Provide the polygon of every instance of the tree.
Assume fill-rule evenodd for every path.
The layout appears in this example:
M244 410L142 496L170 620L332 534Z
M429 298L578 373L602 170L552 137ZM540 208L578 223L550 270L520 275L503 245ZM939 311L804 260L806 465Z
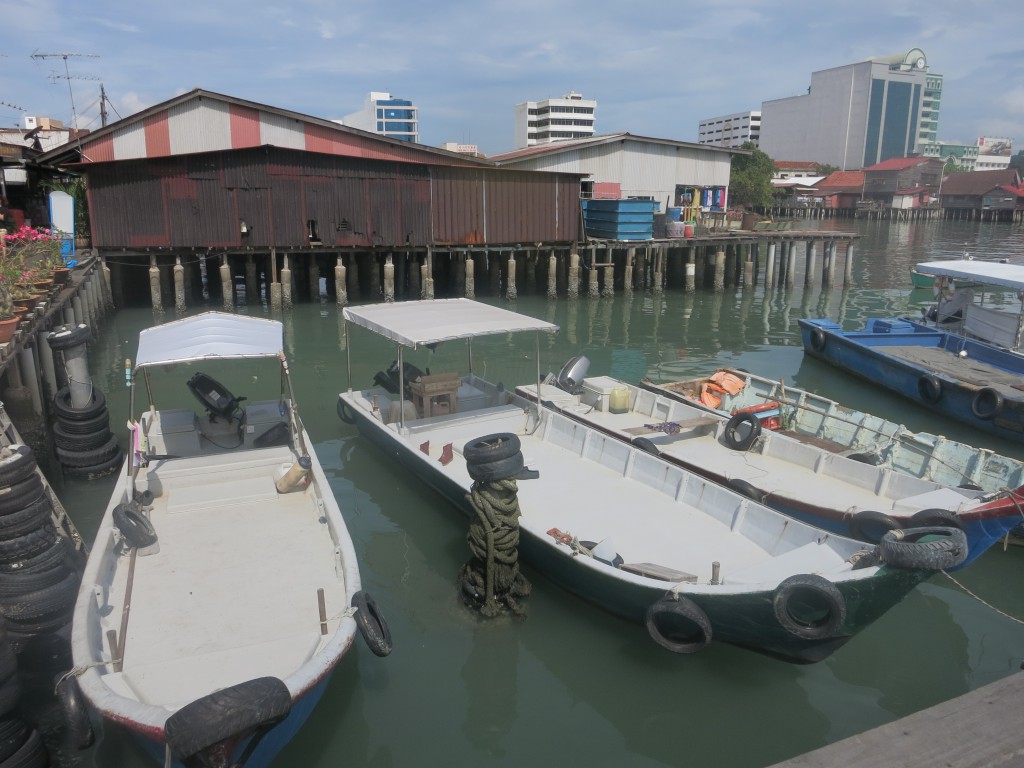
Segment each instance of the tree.
M829 164L824 164L820 163L815 165L815 171L816 175L826 177L841 169L839 167Z
M1024 150L1020 150L1010 158L1009 168L1015 168L1024 171Z
M732 158L729 188L731 201L734 205L744 207L767 207L773 203L773 189L771 181L776 171L774 161L767 154L756 148L752 142L745 142L740 149L750 150L750 154L736 155Z

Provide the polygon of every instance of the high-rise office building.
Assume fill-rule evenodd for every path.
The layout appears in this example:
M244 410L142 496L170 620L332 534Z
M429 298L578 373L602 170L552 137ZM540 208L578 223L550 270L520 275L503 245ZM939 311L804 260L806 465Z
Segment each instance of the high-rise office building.
M771 157L807 160L836 166L844 170L868 167L891 158L912 156L922 144L936 140L941 100L942 76L930 72L924 52L916 47L904 55L877 58L813 73L807 94L762 102L760 148Z
M519 148L569 139L586 138L594 135L595 117L597 102L591 99L584 99L582 95L576 92L571 92L560 98L553 98L540 101L528 101L515 106L515 146Z
M761 111L749 111L706 119L699 122L698 135L698 143L722 147L737 148L749 141L758 147L760 141Z
M362 110L343 117L340 122L344 125L368 131L399 140L411 142L419 142L418 122L418 109L411 101L392 97L391 93L370 91Z

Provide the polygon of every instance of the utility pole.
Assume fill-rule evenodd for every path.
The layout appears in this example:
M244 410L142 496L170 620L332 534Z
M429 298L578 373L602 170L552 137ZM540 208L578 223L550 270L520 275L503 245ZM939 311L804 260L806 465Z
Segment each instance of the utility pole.
M63 60L65 69L65 76L61 79L67 79L68 83L70 101L72 110L72 128L77 131L77 117L71 83L72 76L70 75L68 61L69 58L87 57L98 58L98 55L93 54L73 53L69 52L61 53L36 53L31 54L31 58L38 59L53 59L58 58ZM77 78L80 79L97 79L95 78ZM55 79L61 76L55 76Z
M104 86L101 82L100 91L100 105L101 127L106 127L107 123L106 98Z

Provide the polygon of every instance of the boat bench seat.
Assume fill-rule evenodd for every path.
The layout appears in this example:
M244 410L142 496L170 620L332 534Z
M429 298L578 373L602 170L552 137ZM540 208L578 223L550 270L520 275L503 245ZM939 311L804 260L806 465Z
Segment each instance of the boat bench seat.
M318 631L307 631L297 634L248 645L234 645L202 654L183 656L179 658L132 664L132 646L127 647L125 653L125 667L121 674L123 682L140 701L151 704L180 706L220 689L261 676L272 675L284 678L312 657L318 647L322 637Z
M407 431L411 434L423 433L432 431L442 427L446 428L463 424L478 423L503 420L511 416L521 416L524 408L511 404L506 404L477 409L467 413L455 413L407 421L405 425ZM485 434L482 430L479 434Z
M774 557L767 557L760 561L731 573L722 573L723 584L734 584L738 583L776 585L789 576L795 574L833 573L851 568L848 563L844 569L844 560L835 550L828 546L812 541Z

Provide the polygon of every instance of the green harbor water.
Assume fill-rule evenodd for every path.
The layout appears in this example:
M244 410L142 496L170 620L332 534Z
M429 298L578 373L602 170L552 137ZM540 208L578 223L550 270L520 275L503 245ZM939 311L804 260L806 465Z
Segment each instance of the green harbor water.
M338 667L316 712L276 763L280 766L333 767L620 765L761 768L929 707L1018 671L1024 655L1024 590L1024 548L994 549L952 579L938 574L825 662L798 667L719 643L695 655L674 655L651 642L644 630L577 599L525 566L533 587L526 619L483 620L463 607L456 591L455 576L468 557L467 520L424 485L404 473L335 415L337 393L346 387L345 346L340 312L333 303L300 305L282 317L299 409L354 539L363 581L389 623L395 647L389 658L376 658L359 639ZM723 365L739 366L921 429L1024 458L1024 445L997 441L803 357L797 322L800 317L833 317L852 329L873 315L919 314L932 292L911 290L909 268L918 261L970 254L1024 263L1024 227L953 222L911 223L844 221L821 223L823 228L859 231L853 287L803 289L802 262L794 289L683 293L680 289L599 299L547 300L542 286L510 303L494 295L477 298L558 323L560 334L542 344L542 369L556 371L572 355L587 354L592 376L672 378L696 375ZM129 418L124 359L134 359L139 330L176 316L124 308L105 319L89 352L93 380L107 394L112 426ZM527 339L499 337L473 345L476 371L511 387L535 376L532 335ZM87 540L91 540L110 492L110 480L58 483L58 493ZM77 765L133 768L150 764L135 743L117 728L105 726L95 747L79 756ZM365 333L352 332L353 386L367 386L396 352ZM412 359L437 371L464 368L462 344ZM251 303L238 311L261 317L273 316L262 303Z

